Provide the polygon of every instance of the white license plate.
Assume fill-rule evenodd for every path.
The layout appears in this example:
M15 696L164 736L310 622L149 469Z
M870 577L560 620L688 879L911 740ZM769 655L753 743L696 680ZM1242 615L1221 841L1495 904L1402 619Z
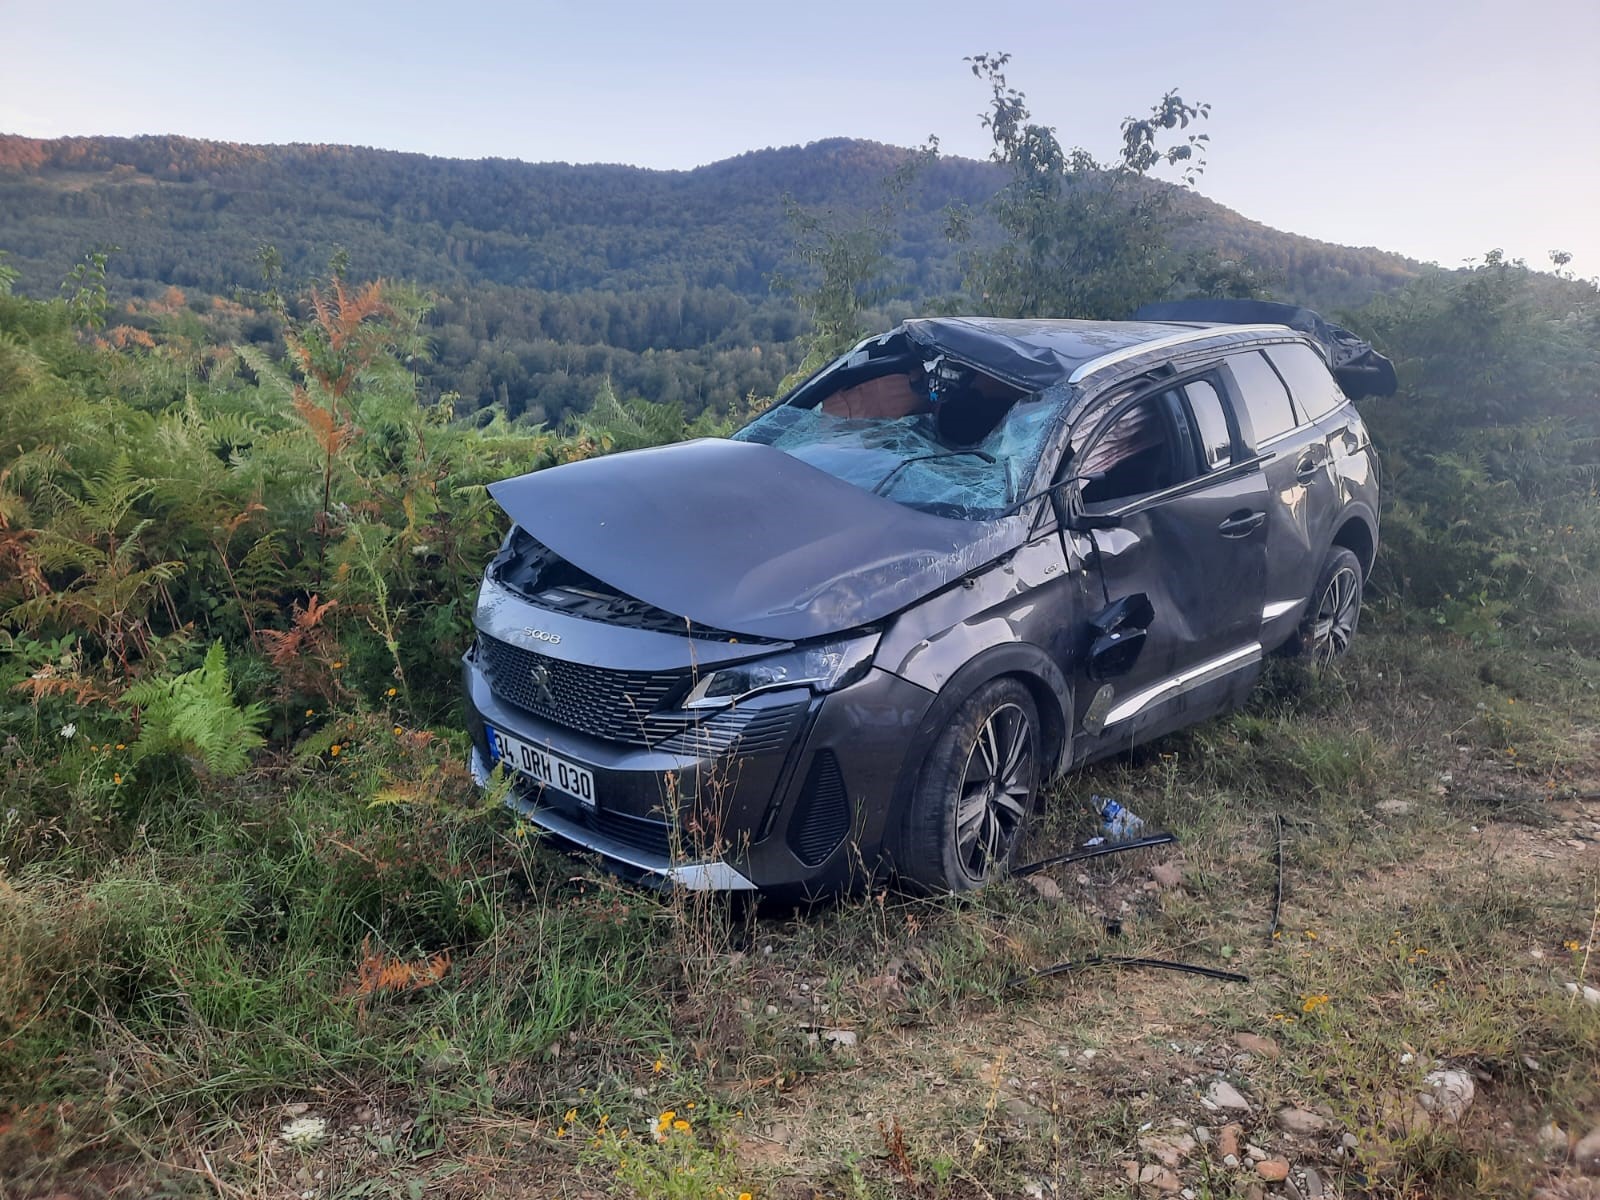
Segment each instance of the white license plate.
M595 807L597 803L593 773L548 751L502 731L490 728L488 732L493 759L523 774L536 782L577 798L586 806Z

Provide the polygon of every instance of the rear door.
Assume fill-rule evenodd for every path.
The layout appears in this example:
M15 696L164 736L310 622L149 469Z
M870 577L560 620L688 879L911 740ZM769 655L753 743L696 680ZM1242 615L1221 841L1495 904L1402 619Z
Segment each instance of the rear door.
M1080 728L1091 740L1128 744L1201 718L1235 701L1253 679L1266 570L1266 482L1259 465L1244 449L1218 374L1212 372L1110 400L1079 423L1069 470L1082 479L1075 505L1091 525L1098 518L1115 524L1089 533L1095 550L1092 563L1108 606L1143 593L1152 611L1143 648L1130 671L1081 687Z
M1269 648L1292 632L1315 585L1341 506L1333 453L1328 436L1291 392L1274 359L1294 364L1298 351L1316 357L1308 345L1282 345L1232 354L1224 362L1241 433L1249 449L1261 458L1268 491L1266 545L1266 583L1260 620Z

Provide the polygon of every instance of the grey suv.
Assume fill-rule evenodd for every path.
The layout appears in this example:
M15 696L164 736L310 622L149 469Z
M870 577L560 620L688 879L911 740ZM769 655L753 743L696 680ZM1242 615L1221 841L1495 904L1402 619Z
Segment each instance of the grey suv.
M1350 645L1377 542L1378 462L1349 396L1393 391L1393 368L1369 347L1306 310L1244 302L1161 305L1128 322L951 318L911 320L841 356L736 434L584 461L505 480L489 490L515 523L482 582L464 676L474 775L485 785L504 766L512 804L537 825L632 877L685 887L816 893L889 873L922 890L972 890L1006 868L1044 785L1070 768L1224 711L1244 698L1271 650L1335 657Z

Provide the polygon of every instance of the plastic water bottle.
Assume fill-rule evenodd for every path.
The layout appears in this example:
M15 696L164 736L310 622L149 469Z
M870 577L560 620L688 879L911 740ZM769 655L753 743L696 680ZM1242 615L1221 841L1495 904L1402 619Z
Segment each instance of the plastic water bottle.
M1092 797L1092 802L1100 806L1100 816L1105 837L1112 842L1133 840L1141 836L1145 824L1142 819L1115 799L1096 795Z

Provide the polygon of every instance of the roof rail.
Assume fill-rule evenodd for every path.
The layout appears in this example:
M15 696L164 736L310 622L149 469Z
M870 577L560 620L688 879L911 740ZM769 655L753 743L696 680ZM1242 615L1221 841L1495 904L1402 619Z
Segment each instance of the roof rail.
M1263 324L1259 325L1210 326L1205 328L1185 330L1109 352L1079 365L1068 378L1069 384L1076 385L1091 375L1117 363L1136 357L1147 352L1214 337L1220 334L1246 332L1288 334L1294 332L1284 325Z

